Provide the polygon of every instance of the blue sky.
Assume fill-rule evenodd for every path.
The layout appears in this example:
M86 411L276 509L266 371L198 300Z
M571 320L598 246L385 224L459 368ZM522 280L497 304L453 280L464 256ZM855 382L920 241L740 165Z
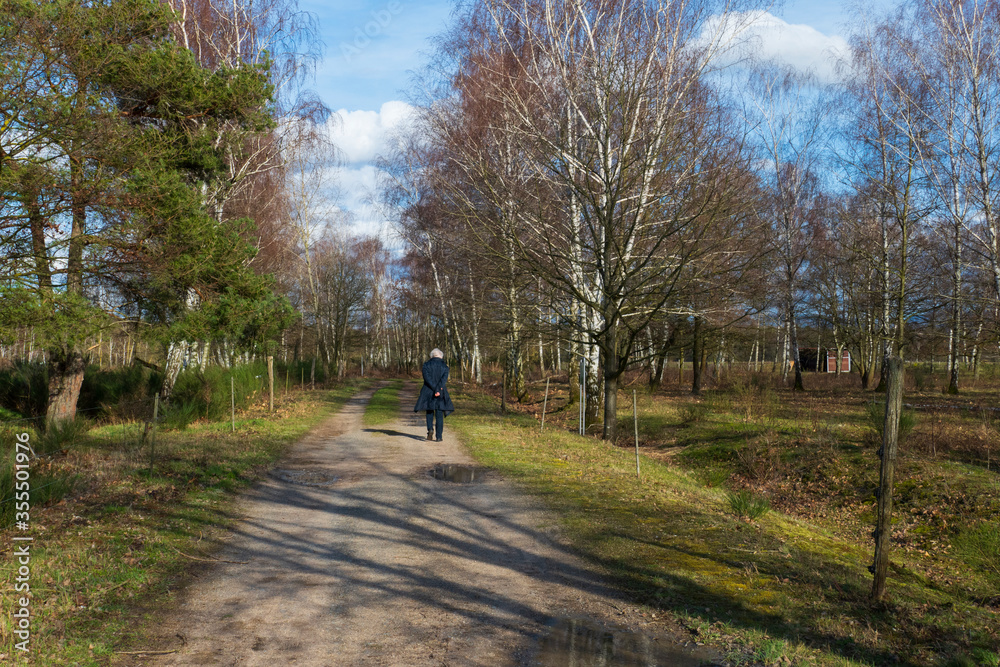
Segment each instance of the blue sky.
M315 13L325 45L325 57L318 67L313 88L338 115L331 134L342 150L345 164L340 171L341 208L352 215L356 231L393 237L391 230L366 201L375 186L377 172L372 165L373 157L385 148L385 136L408 118L406 89L410 84L410 72L425 63L431 38L445 29L454 4L446 0L343 0L333 3L316 0L300 0L300 8ZM846 49L847 24L854 18L886 9L892 4L890 0L839 2L831 0L790 0L771 10L772 17L764 17L759 33L764 52L787 62L815 69L826 79L833 76L827 55Z
M304 0L299 4L302 9L312 12L318 17L325 48L325 58L318 68L315 89L332 109L378 110L385 101L404 99L403 91L409 84L409 72L419 66L428 47L430 38L444 30L451 12L452 2L401 0L345 0L329 3L313 0Z

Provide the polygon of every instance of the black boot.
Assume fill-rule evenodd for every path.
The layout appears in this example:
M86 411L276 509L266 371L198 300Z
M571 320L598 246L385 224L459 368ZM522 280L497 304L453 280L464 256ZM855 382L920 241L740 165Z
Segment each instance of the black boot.
M432 430L428 430L426 440L429 441L433 441L434 439Z

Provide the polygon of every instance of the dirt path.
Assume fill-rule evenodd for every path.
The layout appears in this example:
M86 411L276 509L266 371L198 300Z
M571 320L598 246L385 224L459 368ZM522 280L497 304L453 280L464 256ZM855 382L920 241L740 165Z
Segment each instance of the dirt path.
M355 397L344 410L308 435L265 481L248 494L241 508L244 517L218 557L235 563L206 564L206 572L185 590L178 609L154 631L160 644L185 642L178 652L137 662L158 665L407 665L570 665L568 643L583 651L572 664L630 664L699 665L702 661L687 649L650 634L634 639L623 633L591 628L577 618L635 628L645 621L552 536L551 520L501 479L488 475L482 483L458 484L434 479L428 472L438 463L472 464L446 426L444 443L425 442L422 416L404 414L398 422L375 430L362 427L361 418L371 391ZM647 656L633 663L624 661L629 652ZM413 403L411 394L402 397L404 409Z

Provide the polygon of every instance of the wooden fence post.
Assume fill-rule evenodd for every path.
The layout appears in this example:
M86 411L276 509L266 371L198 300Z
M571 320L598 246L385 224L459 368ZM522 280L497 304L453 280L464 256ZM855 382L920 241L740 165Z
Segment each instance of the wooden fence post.
M152 478L154 466L155 454L155 444L156 424L158 419L159 401L159 395L158 393L154 395L154 409L151 429L150 456L150 465L149 476Z
M501 413L505 415L507 411L506 398L506 391L507 369L505 364L505 366L502 377L501 400Z
M274 358L270 354L267 358L267 367L269 391L269 412L274 412Z
M235 388L234 379L231 373L231 414L232 432L235 432Z
M543 402L543 408L541 418L541 427L540 431L544 429L545 418L547 407L547 401L549 390L549 378L546 378L546 385L545 394Z
M877 524L874 532L875 542L875 550L874 563L869 569L874 576L871 599L875 601L881 600L885 592L886 579L889 563L889 548L890 544L892 499L894 471L897 454L898 433L902 402L903 363L899 357L894 356L887 359L887 378L885 416L882 445L879 453L881 461L880 470L880 480L877 498L878 502Z
M640 480L639 444L637 418L637 403L636 390L633 390L633 411L634 423L635 445L635 459L637 480Z

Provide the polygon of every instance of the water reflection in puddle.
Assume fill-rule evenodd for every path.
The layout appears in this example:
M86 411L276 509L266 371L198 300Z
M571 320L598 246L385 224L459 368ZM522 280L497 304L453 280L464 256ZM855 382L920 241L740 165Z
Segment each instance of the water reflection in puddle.
M430 472L434 479L458 483L470 483L483 481L487 468L466 465L450 464L439 464Z
M556 624L540 643L536 665L547 667L602 667L606 666L637 667L697 667L713 663L705 653L692 651L678 644L618 628L605 626L579 619L563 619Z

